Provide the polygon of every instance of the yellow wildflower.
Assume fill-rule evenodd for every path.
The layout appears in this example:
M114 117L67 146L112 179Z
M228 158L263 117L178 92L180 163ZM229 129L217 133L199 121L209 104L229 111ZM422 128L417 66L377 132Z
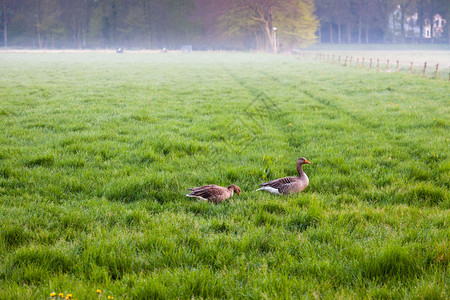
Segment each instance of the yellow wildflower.
M52 292L50 295L50 297L55 297L56 296L56 292Z
M96 292L97 294L101 294L101 290L99 289L97 289Z
M289 123L288 122L289 126L293 126L291 125L293 124Z
M72 294L67 294L66 299L72 299Z
M107 299L112 299L110 300L115 299L111 296L108 296Z
M317 110L317 107L314 109Z
M65 297L64 296L64 293L60 293L57 295L61 298Z

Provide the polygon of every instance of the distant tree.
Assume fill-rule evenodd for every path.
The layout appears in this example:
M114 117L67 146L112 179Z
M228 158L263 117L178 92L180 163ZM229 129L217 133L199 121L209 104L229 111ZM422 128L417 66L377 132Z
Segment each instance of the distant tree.
M383 4L383 1L375 0L364 0L356 1L358 0L353 0L353 6L356 13L358 17L354 19L356 19L358 38L358 42L360 45L363 41L363 34L367 45L370 41L370 30L379 27L384 28L385 19L383 15L380 15L380 8Z
M315 0L316 12L316 14L320 23L319 26L319 40L320 42L324 42L324 29L327 24L331 25L330 26L330 33L331 35L332 27L332 23L330 11L331 0ZM330 37L330 42L332 42L331 39Z
M9 1L7 0L2 0L1 12L1 16L3 28L3 43L4 47L7 47L8 45L8 32L9 16L8 7Z
M345 24L347 28L347 40L351 40L351 26L354 22L354 17L351 10L351 0L339 0L334 2L333 13L333 19L337 25L338 35L337 42L340 44L342 40L343 25Z
M275 11L275 21L274 25L278 27L278 39L288 48L292 48L296 46L305 46L314 42L317 38L315 34L319 25L317 18L314 13L315 7L312 0L307 0L299 1L297 0L292 7L292 9L288 9L284 12Z
M400 14L401 34L402 42L405 42L406 36L405 25L407 25L407 23L406 18L414 14L416 10L416 4L417 0L398 0L398 4L400 5Z
M444 7L443 11L443 15L446 19L447 23L446 22L447 27L446 28L447 34L448 44L450 44L450 2L446 0L441 0L442 2L443 7Z
M36 29L39 48L55 48L55 42L63 33L65 29L62 25L61 19L61 15L62 11L60 5L60 1L56 0L37 0L36 3L36 24L35 22Z
M230 34L243 34L248 35L249 32L254 32L256 37L259 32L263 37L265 51L275 51L275 32L274 28L277 27L279 35L290 46L310 43L314 41L318 23L314 13L314 5L313 0L231 0L232 4L229 12L225 14L223 24L227 27L223 29Z
M65 45L75 48L84 48L88 45L89 21L91 11L94 5L94 0L66 0L61 3L62 14L61 16L65 30L64 31L66 35L64 36L65 40Z

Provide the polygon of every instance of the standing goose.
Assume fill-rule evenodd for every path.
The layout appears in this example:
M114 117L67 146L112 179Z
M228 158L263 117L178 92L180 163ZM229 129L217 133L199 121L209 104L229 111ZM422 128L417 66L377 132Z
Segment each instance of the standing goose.
M297 164L298 177L293 177L295 176L281 178L277 179L264 183L260 184L262 186L259 190L267 191L276 194L284 194L286 195L294 193L298 193L304 190L309 184L309 180L307 176L304 172L302 168L302 164L311 164L306 158L302 157L297 160L296 166Z
M240 196L241 190L237 185L231 184L227 188L215 185L207 185L190 189L191 192L185 196L191 197L196 197L200 202L200 200L212 202L217 204L233 196L235 191Z

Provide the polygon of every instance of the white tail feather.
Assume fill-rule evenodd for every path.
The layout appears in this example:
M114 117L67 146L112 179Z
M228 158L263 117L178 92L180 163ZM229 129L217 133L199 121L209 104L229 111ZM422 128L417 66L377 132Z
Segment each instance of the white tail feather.
M263 187L262 187L256 190L257 191L261 190L263 191L267 191L274 194L278 194L277 195L281 193L278 190L278 189L273 188L269 186L265 186Z
M208 201L208 200L202 197L189 194L186 194L187 197L190 197L197 198L198 201Z

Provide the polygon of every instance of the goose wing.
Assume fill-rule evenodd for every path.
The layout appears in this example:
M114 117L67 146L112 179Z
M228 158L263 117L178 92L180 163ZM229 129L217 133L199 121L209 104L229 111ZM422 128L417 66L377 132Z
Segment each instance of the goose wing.
M261 186L266 187L271 187L278 190L280 193L284 193L288 190L289 190L291 186L297 184L298 182L298 177L286 177L277 179L264 183L260 184Z
M222 197L223 197L227 190L228 189L215 185L205 185L207 186L198 187L190 189L188 190L191 190L190 196L200 197L208 200L215 199Z

